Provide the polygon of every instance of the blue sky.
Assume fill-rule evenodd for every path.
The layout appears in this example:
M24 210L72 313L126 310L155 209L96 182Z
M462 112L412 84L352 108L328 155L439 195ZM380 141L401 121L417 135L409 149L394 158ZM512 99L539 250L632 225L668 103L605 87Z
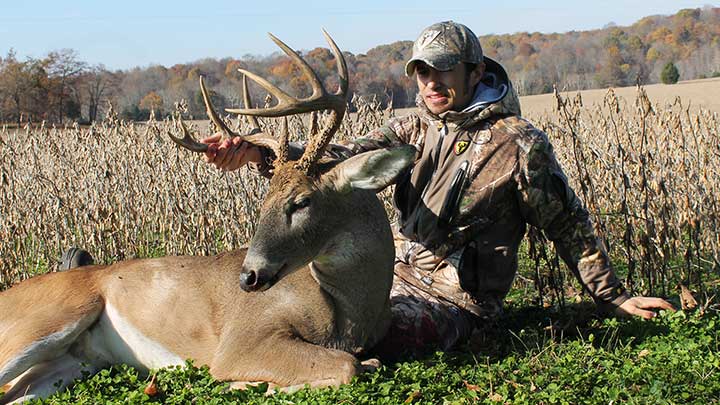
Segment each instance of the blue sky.
M0 55L4 55L13 47L20 57L42 57L52 50L71 48L77 51L80 59L92 64L102 63L113 70L156 64L169 66L205 58L240 57L248 54L266 55L276 51L275 45L268 39L266 32L272 32L296 49L309 49L325 45L319 28L326 28L342 49L355 53L362 53L375 46L401 40L413 40L424 27L438 21L450 19L467 24L477 35L507 33L522 31L560 32L601 28L611 22L621 25L629 25L646 15L672 14L683 8L693 8L708 5L719 7L718 2L679 0L533 1L529 0L492 2L464 0L444 1L296 1L281 0L227 1L212 0L196 1L149 1L127 0L122 1L2 0L0 4Z

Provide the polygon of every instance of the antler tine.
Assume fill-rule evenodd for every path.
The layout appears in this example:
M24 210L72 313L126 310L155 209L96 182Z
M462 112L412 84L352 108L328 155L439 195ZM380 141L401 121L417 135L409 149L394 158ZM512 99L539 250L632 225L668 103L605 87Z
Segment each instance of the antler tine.
M184 135L182 139L176 137L168 131L169 136L176 144L194 152L201 153L205 153L208 149L208 145L197 142L192 136L183 121L181 116L179 116L178 121L180 125Z
M201 92L206 108L206 112L208 116L216 126L220 129L229 137L234 137L239 135L230 129L218 115L214 109L213 105L206 88L204 82L203 75L199 79Z
M289 126L287 116L283 117L283 123L281 131L281 135L279 141L279 146L276 152L277 154L275 165L278 165L287 162L289 158Z
M262 116L274 117L291 114L294 112L292 111L286 111L278 112L280 106L285 107L285 105L293 103L295 99L265 79L251 72L241 68L237 70L255 82L262 87L269 93L279 100L278 105L272 108L262 109L247 108L237 109L226 108L226 112L243 115Z
M204 153L208 150L209 145L198 142L193 138L181 117L179 117L178 121L184 134L183 138L175 137L172 133L168 131L168 135L176 144L193 152ZM255 131L247 135L237 135L243 138L244 141L257 146L269 148L277 154L281 149L279 142L266 134L262 132Z
M335 94L342 97L343 100L345 100L349 85L348 72L346 62L343 56L341 51L337 45L324 28L323 30L322 30L325 37L332 50L337 62L337 69L340 80L340 84L338 90Z
M200 80L201 91L206 107L206 111L209 117L224 133L230 137L241 137L244 141L257 146L269 148L277 153L281 149L278 141L262 132L255 117L249 117L249 122L255 127L247 134L239 134L229 129L229 128L216 113L204 84L203 79L201 75ZM180 116L178 120L183 133L183 138L178 138L168 131L169 137L178 145L194 152L201 153L205 153L208 149L209 145L198 142L193 137ZM246 81L244 81L244 101L247 107L250 103L247 91Z
M296 167L308 173L316 161L320 159L330 141L340 125L344 116L346 108L346 96L348 88L348 74L346 62L342 53L334 41L327 32L323 28L323 33L334 54L336 61L337 69L340 81L338 90L334 96L335 100L342 104L341 108L334 109L328 125L316 136L310 139L305 152L298 163Z
M291 48L278 38L271 33L268 33L271 39L298 65L310 82L313 92L310 99L324 95L326 92L322 84L314 70L310 67L308 63Z
M183 133L183 138L176 137L168 131L169 137L178 145L194 152L200 153L204 153L209 149L207 144L200 143L193 138L183 121L181 116L178 116L178 121ZM231 137L240 136L232 131L217 115L214 109L206 88L205 87L203 78L201 75L199 80L200 84L201 92L206 108L206 112L215 125L221 129L225 134Z
M247 109L251 108L251 101L248 89L247 76L243 75L242 83L243 85L243 97L244 107ZM258 121L256 117L250 115L246 115L250 125L253 127L253 132L259 132L261 129Z
M333 111L328 125L324 128L322 132L315 137L311 138L302 156L296 165L297 168L303 172L310 173L311 169L316 161L318 161L323 154L332 137L339 128L345 111L343 110L339 112Z
M243 69L238 70L262 87L278 100L278 104L273 107L258 109L251 108L247 105L242 109L225 109L229 112L242 115L254 116L277 117L314 111L333 110L327 127L316 136L311 137L304 153L300 160L296 163L295 167L308 173L324 151L333 135L339 127L347 107L346 96L348 89L348 71L344 56L337 45L327 32L323 29L323 33L335 56L339 78L339 89L333 94L329 94L315 72L302 57L283 42L273 35L269 34L271 38L291 59L302 71L311 84L313 91L312 95L303 99L298 99L289 95L262 77ZM277 154L278 157L286 155L282 148L288 148L284 139L278 146L282 153ZM283 137L288 136L284 132Z
M337 111L345 109L344 95L340 94L331 95L327 93L316 74L302 57L280 40L271 34L269 34L273 40L300 68L309 80L313 90L313 94L307 98L299 100L289 95L265 79L253 73L243 69L239 70L278 99L278 104L273 107L262 109L226 109L227 112L245 115L272 117L277 117L294 114L329 109ZM341 73L341 82L346 81L342 77L347 78L347 70L344 60L338 59L339 69L345 72ZM336 46L333 50L336 56L342 56Z

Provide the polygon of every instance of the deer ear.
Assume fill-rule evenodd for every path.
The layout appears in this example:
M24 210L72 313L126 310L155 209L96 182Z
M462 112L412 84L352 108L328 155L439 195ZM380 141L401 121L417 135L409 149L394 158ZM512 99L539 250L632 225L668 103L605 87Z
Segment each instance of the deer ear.
M323 180L330 182L333 188L342 191L353 189L368 189L378 191L393 183L399 174L415 161L417 149L409 144L398 147L365 152L352 157L340 163L323 176Z

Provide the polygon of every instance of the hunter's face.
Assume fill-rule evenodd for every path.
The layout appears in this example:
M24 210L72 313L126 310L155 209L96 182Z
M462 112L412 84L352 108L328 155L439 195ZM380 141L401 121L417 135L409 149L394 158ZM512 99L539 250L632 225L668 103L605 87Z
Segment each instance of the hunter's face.
M483 69L479 67L468 73L465 63L456 64L454 68L448 71L440 71L435 69L424 63L419 62L415 69L419 92L429 110L436 115L451 110L460 111L466 107L472 99L474 90L482 75Z

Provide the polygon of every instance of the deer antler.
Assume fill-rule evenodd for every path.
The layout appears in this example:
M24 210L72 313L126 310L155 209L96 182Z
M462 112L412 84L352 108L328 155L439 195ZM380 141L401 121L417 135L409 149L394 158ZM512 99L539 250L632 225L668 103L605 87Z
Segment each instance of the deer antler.
M304 99L298 99L289 95L262 77L243 69L238 69L243 75L243 96L245 109L226 109L227 112L247 116L254 129L248 134L241 135L234 132L222 121L215 111L201 76L200 85L208 116L228 137L240 136L247 142L272 149L277 157L275 164L279 165L288 162L288 134L287 121L285 121L281 142L261 132L256 117L279 117L314 111L332 110L329 124L319 133L311 138L302 157L295 165L298 169L308 173L323 153L330 140L339 127L346 110L346 96L348 88L348 73L346 63L340 50L327 32L322 31L336 59L340 84L337 92L333 94L328 93L314 71L302 57L275 36L269 33L270 38L294 61L308 79L313 91L312 95ZM257 109L250 106L246 77L250 78L279 100L275 107ZM182 121L180 121L184 136L181 140L169 134L176 143L192 151L199 152L207 151L208 145L197 142L191 135Z
M248 134L240 134L231 130L217 114L213 106L202 76L200 76L200 86L201 92L206 108L206 113L213 123L229 137L241 137L245 141L256 145L270 148L277 153L280 145L275 139L266 134L261 131L258 121L255 117L248 116L248 120L253 128ZM176 144L194 152L203 153L208 150L208 145L196 141L180 117L179 118L179 123L184 135L183 138L178 138L168 132L169 136ZM243 99L246 107L250 107L250 99L247 87L247 80L243 75Z
M243 103L246 108L251 108L251 102L249 93L248 89L247 76L243 74L242 78L243 90ZM261 131L259 123L255 116L247 115L247 118L251 126L253 127L253 131L258 130L256 131Z
M238 70L244 74L262 87L278 100L278 104L273 107L258 109L226 109L227 112L252 116L277 117L329 109L332 113L329 124L318 135L311 138L301 159L296 163L296 167L305 172L309 172L313 164L319 159L330 140L339 127L346 110L346 96L348 88L348 73L346 63L341 52L331 37L323 30L324 35L333 52L337 62L337 67L340 83L338 91L334 94L328 93L313 70L302 57L274 35L269 34L272 40L292 59L301 70L309 81L313 91L312 95L304 99L298 99L289 95L265 79L253 73L243 69ZM278 159L278 163L285 163L285 161Z

